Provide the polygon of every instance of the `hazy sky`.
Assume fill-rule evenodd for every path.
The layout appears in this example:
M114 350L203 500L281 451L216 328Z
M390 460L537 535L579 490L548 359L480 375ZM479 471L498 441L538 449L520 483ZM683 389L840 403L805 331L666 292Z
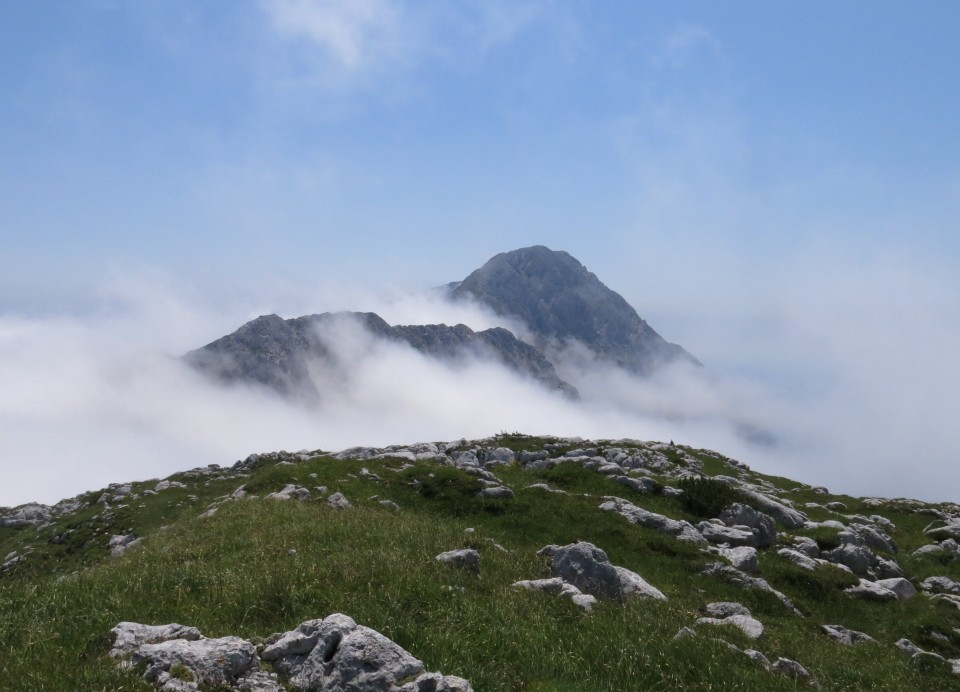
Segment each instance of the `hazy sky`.
M539 243L568 251L628 300L654 328L704 361L714 384L634 390L611 380L610 400L681 410L759 421L792 443L778 452L727 448L755 466L856 492L960 500L960 364L960 83L957 2L583 2L502 0L300 0L195 2L191 0L34 0L4 4L0 26L0 460L9 480L0 505L173 470L189 463L228 463L248 452L350 441L284 413L269 414L247 397L225 402L160 361L212 340L258 314L378 308L396 322L445 315L445 308L409 297L415 291L459 279L497 252ZM514 420L555 435L597 432L621 413L607 411L579 430L573 413L523 419L517 409ZM627 417L610 428L641 438L689 433L691 443L726 443L727 437ZM458 418L447 416L442 424L379 426L405 441L456 433ZM354 399L358 437L368 410ZM252 432L249 420L284 421Z

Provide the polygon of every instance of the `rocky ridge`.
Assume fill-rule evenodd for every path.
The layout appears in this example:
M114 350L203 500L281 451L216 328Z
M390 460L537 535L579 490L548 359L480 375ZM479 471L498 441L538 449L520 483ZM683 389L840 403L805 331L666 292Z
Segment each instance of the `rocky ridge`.
M465 325L390 325L374 313L353 312L327 313L284 319L274 314L257 317L233 332L186 354L183 361L221 382L260 385L290 398L311 403L323 396L312 371L319 367L342 375L345 369L338 355L338 343L347 338L342 328L346 324L360 329L369 337L407 346L450 365L474 358L490 360L548 389L576 398L576 387L559 376L556 369L569 349L585 349L596 359L644 376L670 363L700 364L681 347L667 342L649 326L621 296L610 289L569 254L536 246L497 255L462 281L448 287L449 297L455 301L472 300L485 306L512 323L522 325L522 337L501 326L476 332Z

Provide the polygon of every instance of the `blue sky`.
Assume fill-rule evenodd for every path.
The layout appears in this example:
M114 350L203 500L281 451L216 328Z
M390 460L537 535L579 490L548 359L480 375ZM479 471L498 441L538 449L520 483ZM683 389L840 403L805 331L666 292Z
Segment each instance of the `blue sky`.
M370 306L370 290L411 291L462 278L495 253L535 243L569 251L624 297L668 339L681 343L717 373L734 374L836 418L839 411L866 410L883 398L901 402L843 426L859 436L899 428L891 470L924 435L942 449L958 441L943 431L960 405L955 395L960 245L960 92L956 2L627 2L364 0L186 1L38 0L5 4L0 30L0 325L43 327L51 320L119 324L130 315L162 326L134 346L176 353L204 343L259 312L295 313ZM953 463L945 454L926 453L938 470ZM884 490L896 488L892 469Z

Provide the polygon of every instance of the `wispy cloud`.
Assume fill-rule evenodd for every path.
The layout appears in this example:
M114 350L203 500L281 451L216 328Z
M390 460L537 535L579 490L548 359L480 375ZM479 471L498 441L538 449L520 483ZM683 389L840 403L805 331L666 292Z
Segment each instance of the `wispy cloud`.
M357 70L396 56L405 40L403 35L405 28L401 5L395 0L265 0L262 4L277 31L283 35L312 43L324 51L333 63L348 70Z

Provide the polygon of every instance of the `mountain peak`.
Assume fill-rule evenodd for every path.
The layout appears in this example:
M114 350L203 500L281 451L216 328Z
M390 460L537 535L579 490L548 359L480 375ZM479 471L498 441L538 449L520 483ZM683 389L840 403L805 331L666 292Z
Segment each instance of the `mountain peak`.
M660 365L676 361L699 364L697 360L679 346L669 343L653 330L619 294L611 290L569 253L537 245L496 255L451 290L453 298L471 298L486 305L498 314L520 320L532 334L536 345L541 348L563 346L575 341L587 346L599 357L638 373L648 373Z

